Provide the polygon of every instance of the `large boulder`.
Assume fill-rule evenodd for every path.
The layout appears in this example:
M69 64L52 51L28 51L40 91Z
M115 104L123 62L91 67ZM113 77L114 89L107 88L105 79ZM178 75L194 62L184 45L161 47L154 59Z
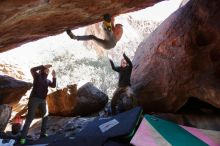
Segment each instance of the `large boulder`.
M48 95L47 100L49 109L49 113L52 115L61 116L66 116L85 115L89 115L96 112L100 111L105 105L108 101L108 96L104 93L102 92L92 84L91 83L87 83L77 90L77 85L71 85L66 88L58 90Z
M52 0L39 0L12 1L0 1L0 52L6 51L10 49L14 48L24 43L35 40L52 35L58 34L64 32L68 28L76 28L97 22L102 20L102 15L106 13L110 13L112 15L124 13L134 11L148 7L153 5L158 2L163 0L150 0L146 1L140 0L108 0L104 1L100 0L74 1Z
M4 105L0 105L0 132L3 132L5 129L11 116L12 109L9 105L3 104Z
M20 100L22 96L24 96L28 89L29 90L32 86L32 84L27 82L22 81L14 79L14 78L4 75L0 75L0 104L10 104L12 106L16 104Z
M133 61L133 65L134 65L131 79L133 88L135 89L139 102L143 107L145 111L175 112L186 103L189 97L195 97L212 105L220 109L220 18L220 0L214 0L210 1L204 0L192 0L175 12L169 17L146 39L140 44L135 54Z
M77 104L75 110L75 114L84 115L86 115L97 112L104 108L108 101L108 96L104 93L101 91L91 83L87 83L78 89L77 96Z
M65 116L69 116L73 115L73 112L76 106L77 85L75 83L74 85L70 85L65 88L61 89L58 90L52 93L47 96L48 107L49 109L49 113L53 115Z

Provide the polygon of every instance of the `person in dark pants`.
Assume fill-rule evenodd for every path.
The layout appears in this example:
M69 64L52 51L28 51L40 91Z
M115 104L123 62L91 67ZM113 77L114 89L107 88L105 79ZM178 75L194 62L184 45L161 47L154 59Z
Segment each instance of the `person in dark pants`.
M135 101L133 92L131 88L130 79L132 71L132 63L130 59L124 53L123 56L124 57L121 61L121 66L116 68L112 60L110 59L111 66L113 70L119 73L119 78L118 87L114 93L112 99L111 104L112 114L114 115L118 112L120 112L131 109L132 108L136 105L136 101ZM125 94L127 98L128 99L120 99L122 94ZM124 107L120 109L119 108L122 106ZM120 104L125 104L121 106L120 105ZM132 101L129 103L127 102ZM128 103L125 103L126 102ZM117 111L118 110L120 111Z
M43 65L31 68L31 73L33 77L33 88L31 93L30 96L28 104L28 112L24 126L21 132L21 135L20 144L25 144L26 140L27 139L25 139L29 129L31 123L34 118L36 110L37 110L38 107L41 110L42 114L42 123L40 137L41 138L46 136L46 125L48 118L48 109L46 101L46 97L48 92L48 87L56 88L56 74L54 70L52 71L52 75L53 79L51 83L51 81L47 79L47 77L49 73L49 68L53 66L51 65L47 64L49 65Z
M70 29L65 30L71 39L75 39L79 41L83 41L94 40L96 43L102 47L107 50L114 48L119 40L121 39L123 33L123 29L121 24L118 24L114 25L114 18L110 18L110 17L107 13L106 16L104 16L103 28L105 33L105 38L103 39L99 38L94 35L93 35L75 36L71 31ZM108 16L107 17L107 18L104 17Z

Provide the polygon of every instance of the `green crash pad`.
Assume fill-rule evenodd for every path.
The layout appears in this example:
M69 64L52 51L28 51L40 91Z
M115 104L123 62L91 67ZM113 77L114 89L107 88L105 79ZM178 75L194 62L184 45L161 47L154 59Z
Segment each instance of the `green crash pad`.
M173 146L208 146L208 145L190 133L178 125L174 123L161 119L151 115L144 115L144 117L157 131L163 137Z

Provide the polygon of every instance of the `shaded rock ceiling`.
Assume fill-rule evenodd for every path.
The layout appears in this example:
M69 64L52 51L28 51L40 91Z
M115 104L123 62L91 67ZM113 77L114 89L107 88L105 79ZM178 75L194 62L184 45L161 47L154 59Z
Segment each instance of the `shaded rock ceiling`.
M110 13L112 15L116 15L129 12L134 11L148 7L153 5L158 2L163 0L149 0L145 1L141 0L73 0L21 0L17 1L13 0L2 0L0 3L0 53L14 48L28 42L52 35L55 35L63 32L67 28L76 28L98 22L102 20L101 16L106 13Z

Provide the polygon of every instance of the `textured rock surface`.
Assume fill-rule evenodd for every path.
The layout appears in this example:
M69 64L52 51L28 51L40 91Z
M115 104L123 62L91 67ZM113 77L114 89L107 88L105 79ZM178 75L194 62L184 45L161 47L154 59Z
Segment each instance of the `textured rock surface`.
M207 102L220 109L220 49L220 9L219 11L220 1L216 0L211 1L201 0L191 0L184 6L169 17L145 40L141 43L137 51L133 60L134 68L132 74L132 84L137 94L139 101L146 111L176 112L191 96L198 98L203 101Z
M68 86L68 87L61 90L59 90L49 95L48 94L47 101L48 101L49 113L53 115L65 116L80 115L89 115L96 112L100 111L105 105L108 101L108 96L95 87L92 83L87 83L77 90L77 86L75 85Z
M9 105L3 104L4 105L0 105L0 132L4 131L6 127L11 116L12 109Z
M13 106L15 104L20 100L22 96L24 96L28 89L29 90L31 88L32 84L30 83L21 81L5 75L0 75L0 104L9 104Z
M47 98L48 105L49 111L50 114L57 115L65 116L72 115L74 110L76 106L76 101L77 89L77 85L74 84L62 89L56 91L48 95Z
M91 83L87 83L77 90L77 86L76 84L72 85L68 85L66 88L60 89L52 93L47 96L47 101L50 115L61 116L74 116L78 115L82 116L86 115L90 115L94 113L98 112L103 109L108 101L108 96L97 88L92 84ZM27 112L27 105L23 105L23 108L19 107L18 108L16 116L22 116L22 117L26 116ZM36 117L40 117L41 115L39 109L36 113Z
M20 1L8 0L6 1L1 1L0 4L0 52L8 50L18 46L26 42L32 41L41 38L56 34L61 33L68 27L72 28L76 28L80 26L84 26L90 24L101 21L101 16L106 13L110 13L112 15L124 13L133 11L141 9L150 6L162 0L150 0L146 1L140 0L107 0L103 1L97 0L75 1L51 0L22 0Z
M86 84L79 88L77 94L77 105L75 111L76 114L82 115L86 115L97 112L104 108L108 101L108 96L97 88L91 83L86 83Z

